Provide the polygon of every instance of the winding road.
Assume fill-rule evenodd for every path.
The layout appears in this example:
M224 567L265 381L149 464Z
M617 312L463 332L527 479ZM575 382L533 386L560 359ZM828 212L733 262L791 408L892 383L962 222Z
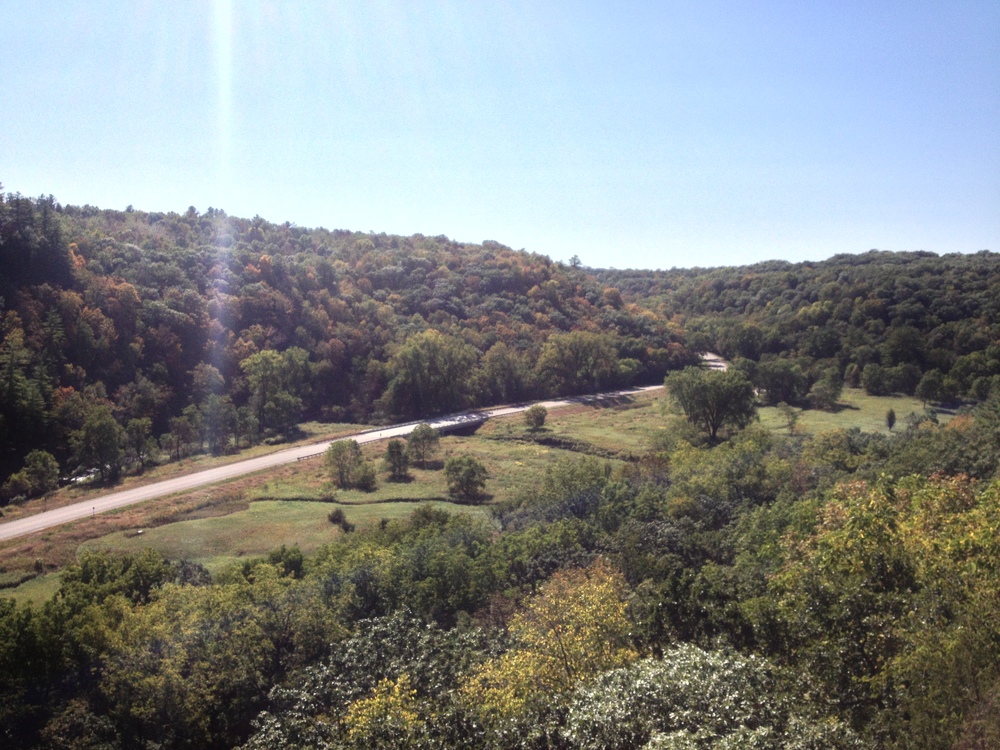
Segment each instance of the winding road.
M412 422L365 431L333 440L300 446L163 481L100 496L17 520L0 524L0 541L16 538L87 517L137 503L220 482L323 454L332 442L351 439L364 444L408 435L421 422ZM523 404L460 413L425 421L443 433L469 425L479 424L493 417L512 415L525 411L535 404ZM657 385L566 399L537 402L550 409L620 397L663 388Z

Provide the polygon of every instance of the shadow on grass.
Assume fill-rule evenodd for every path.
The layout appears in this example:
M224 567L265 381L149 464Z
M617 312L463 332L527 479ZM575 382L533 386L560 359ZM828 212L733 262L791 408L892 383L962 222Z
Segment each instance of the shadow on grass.
M367 500L340 500L334 501L339 505L346 507L354 507L389 504L396 503L409 503L416 504L432 502L443 502L455 504L465 504L460 501L450 497L442 496L428 496L426 497L401 497Z
M267 445L281 445L298 441L309 437L309 433L302 430L297 424L279 433L273 433L266 436L261 442Z
M608 396L600 398L589 398L581 399L582 403L596 409L611 408L615 408L620 409L629 407L635 403L635 399L631 396L627 395L618 395L616 396Z
M817 411L826 411L830 413L838 414L843 411L861 411L860 407L850 404L838 402L826 409L822 409Z

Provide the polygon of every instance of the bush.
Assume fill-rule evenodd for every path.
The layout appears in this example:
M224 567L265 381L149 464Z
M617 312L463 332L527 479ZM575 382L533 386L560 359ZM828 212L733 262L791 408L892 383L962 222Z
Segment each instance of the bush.
M42 450L33 450L27 455L22 469L9 477L2 489L3 496L8 499L21 497L28 498L45 494L57 488L59 483L59 465L55 458L47 452Z
M371 492L375 490L377 486L377 473L375 467L371 462L365 461L356 470L353 483L356 488L365 492Z
M355 525L347 520L344 512L342 508L338 508L328 513L328 519L330 523L339 526L345 533L349 533L355 530Z
M527 427L532 431L537 431L544 425L547 415L547 408L539 404L536 404L524 412L524 420Z

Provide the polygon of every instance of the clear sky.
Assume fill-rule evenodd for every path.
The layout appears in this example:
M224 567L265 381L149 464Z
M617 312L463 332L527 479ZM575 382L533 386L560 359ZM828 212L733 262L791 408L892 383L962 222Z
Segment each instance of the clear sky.
M8 191L53 195L63 203L182 212L190 205L306 226L438 235L474 242L490 239L564 260L576 254L587 266L661 268L745 263L774 258L802 260L865 250L1000 251L1000 1L936 0L570 2L465 0L362 2L133 0L129 2L0 0L0 180Z

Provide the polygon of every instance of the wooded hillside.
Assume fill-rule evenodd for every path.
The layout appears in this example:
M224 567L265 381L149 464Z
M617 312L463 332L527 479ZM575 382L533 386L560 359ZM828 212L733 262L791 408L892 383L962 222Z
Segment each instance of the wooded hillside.
M443 438L423 424L406 443L389 441L381 464L348 440L268 485L310 478L317 494L294 499L319 508L325 536L307 552L289 543L260 556L236 549L217 570L155 551L150 534L106 533L102 552L69 534L56 594L30 604L0 597L0 736L9 748L130 750L134 748L385 748L767 750L976 750L1000 744L1000 255L870 254L807 264L664 272L596 271L488 243L306 229L191 210L185 215L103 211L8 195L0 203L0 448L12 474L3 484L8 500L53 491L64 472L89 467L105 479L198 450L226 452L268 437L285 440L302 418L377 420L421 416L473 404L665 380L664 391L483 426L475 436ZM447 485L450 511L425 501L390 519L361 497L380 474L412 502L421 481ZM726 373L685 366L709 349L733 359ZM487 461L503 455L508 494L493 497ZM877 414L864 431L853 423L849 396ZM219 525L231 524L237 502L220 499ZM802 430L802 415L823 416L824 430Z
M732 359L742 358L756 363L781 362L766 366L757 378L757 365L749 365L749 372L761 389L776 372L785 375L788 402L800 399L831 369L850 386L861 385L872 394L903 392L931 401L983 400L1000 376L1000 258L995 252L940 256L924 252L893 253L873 251L858 255L839 255L823 261L794 264L775 260L744 267L661 271L600 271L595 277L683 328L687 346L697 351L712 350Z
M0 368L0 475L19 470L32 450L55 458L61 475L92 468L113 477L126 468L139 470L157 453L178 456L203 449L222 453L289 430L301 419L381 421L422 417L472 406L661 381L665 372L691 364L696 353L713 349L734 360L770 402L828 404L831 384L863 385L870 393L913 392L926 401L983 400L1000 377L1000 256L990 253L938 257L928 253L871 253L802 264L771 262L740 268L646 271L600 271L564 265L493 242L471 245L438 237L405 237L303 228L190 208L184 215L62 206L53 199L4 195L0 201ZM25 493L23 484L6 488L5 499Z
M2 317L0 404L0 474L17 469L28 452L38 448L55 456L64 471L142 464L149 438L160 438L164 451L180 453L205 447L218 452L287 431L302 419L376 421L427 416L472 406L661 381L666 371L693 361L663 317L624 302L588 273L492 242L471 246L439 237L374 235L272 224L259 218L238 220L215 210L177 214L107 211L9 195L0 200L0 306ZM115 433L115 421L122 430L120 451L95 449L99 434Z

